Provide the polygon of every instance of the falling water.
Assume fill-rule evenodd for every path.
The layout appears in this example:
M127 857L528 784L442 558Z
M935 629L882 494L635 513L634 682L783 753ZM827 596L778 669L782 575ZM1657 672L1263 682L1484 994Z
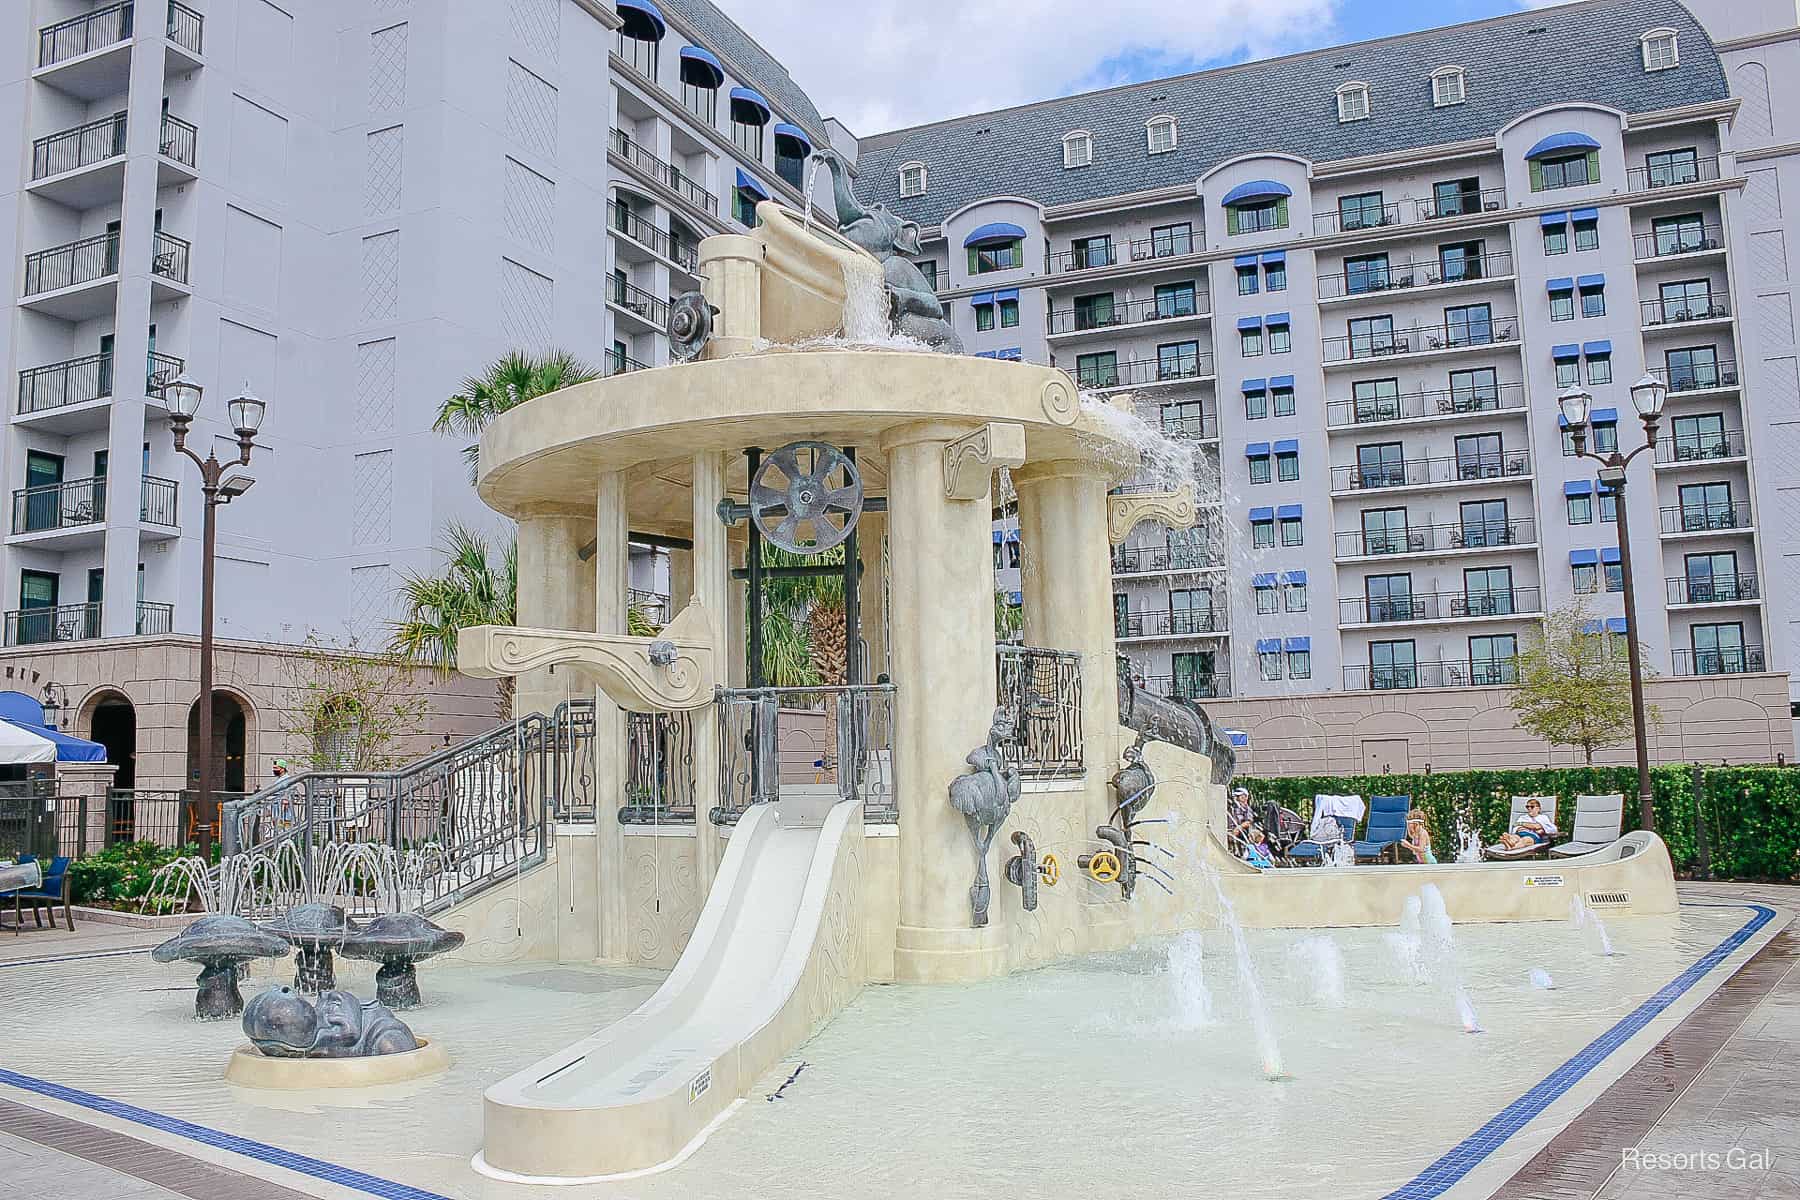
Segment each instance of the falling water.
M1196 1029L1210 1023L1212 1018L1212 998L1204 978L1204 960L1201 933L1192 930L1181 933L1168 948L1167 963L1175 1025L1184 1030Z
M804 203L802 227L803 231L810 230L813 207L813 195L815 179L822 162L821 156L816 152L809 156L806 163L803 183Z
M1314 1000L1325 1007L1342 1008L1346 1002L1343 955L1335 940L1329 934L1320 934L1302 939L1290 949L1290 957L1304 974Z
M1395 975L1404 983L1421 984L1429 981L1430 976L1423 959L1421 940L1421 901L1416 894L1405 899L1397 930L1387 932L1384 939L1389 951Z
M1458 1019L1465 1031L1472 1033L1482 1032L1464 982L1457 958L1453 926L1441 892L1435 884L1427 883L1419 892L1417 913L1425 968L1434 979L1451 993ZM1411 915L1413 908L1409 901L1406 912Z
M1458 1018L1465 1032L1475 1034L1484 1032L1479 1023L1472 1004L1465 989L1459 986L1453 990L1453 997Z
M846 293L844 315L843 340L850 343L884 345L892 339L888 321L889 299L885 283L881 275L870 270L846 270L844 274Z
M1460 846L1456 859L1457 863L1477 863L1482 861L1482 842L1478 829L1465 826L1459 817L1458 824Z
M1272 1080L1284 1078L1282 1062L1267 1003L1243 930L1236 917L1234 908L1224 891L1217 870L1209 864L1202 864L1201 870L1210 885L1217 902L1219 915L1231 937L1239 978L1249 1010L1254 1034L1258 1047L1265 1076Z
M1572 899L1570 909L1570 920L1576 930L1585 932L1590 946L1601 955L1611 957L1614 953L1614 948L1604 923L1599 915L1586 905L1578 892Z
M1528 977L1532 987L1543 990L1555 990L1555 984L1551 975L1542 967L1532 967Z

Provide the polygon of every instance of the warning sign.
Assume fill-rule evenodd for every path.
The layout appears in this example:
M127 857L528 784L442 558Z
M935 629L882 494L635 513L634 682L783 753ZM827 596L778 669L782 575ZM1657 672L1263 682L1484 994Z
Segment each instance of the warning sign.
M1559 874L1528 874L1523 877L1524 886L1528 888L1535 887L1561 887L1565 885L1565 877Z
M711 1081L710 1067L701 1072L690 1081L689 1090L689 1104L693 1103L710 1089Z

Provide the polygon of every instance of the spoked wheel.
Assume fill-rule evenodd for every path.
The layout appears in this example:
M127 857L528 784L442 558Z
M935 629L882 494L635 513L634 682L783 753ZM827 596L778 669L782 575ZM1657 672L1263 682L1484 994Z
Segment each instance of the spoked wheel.
M818 441L799 441L775 450L762 460L749 485L750 516L766 541L785 552L812 556L841 544L855 527L863 508L863 483L855 465L838 447Z

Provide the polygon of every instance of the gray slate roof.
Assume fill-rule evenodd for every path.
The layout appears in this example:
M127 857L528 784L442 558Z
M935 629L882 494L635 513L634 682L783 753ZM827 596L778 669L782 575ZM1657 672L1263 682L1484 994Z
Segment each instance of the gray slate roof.
M1048 207L1192 182L1220 162L1251 152L1285 152L1321 162L1489 136L1521 114L1552 103L1586 99L1634 114L1727 97L1725 76L1707 34L1679 0L1594 0L1063 98L862 138L859 143L858 194L929 226L974 200L1003 195L1024 196ZM1678 30L1680 66L1666 71L1644 72L1639 44L1642 33L1662 25ZM1467 69L1467 103L1436 109L1431 104L1430 71L1455 64ZM1338 123L1335 88L1354 79L1370 84L1373 116L1364 122ZM1180 120L1178 150L1152 158L1146 152L1144 122L1164 112ZM1063 170L1061 138L1074 128L1090 130L1095 143L1092 167ZM929 168L929 191L922 197L899 198L897 167L915 159Z
M741 75L745 83L768 99L776 110L776 118L800 126L811 135L816 146L828 144L822 118L810 98L791 78L786 68L709 0L658 0L660 7L698 32L703 45L721 56L736 75ZM663 52L669 54L678 52L679 45Z

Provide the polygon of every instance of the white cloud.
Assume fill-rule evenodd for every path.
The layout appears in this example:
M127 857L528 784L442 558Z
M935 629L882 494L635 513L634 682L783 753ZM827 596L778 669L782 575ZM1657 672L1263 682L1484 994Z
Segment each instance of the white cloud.
M1013 4L982 3L977 0L866 0L856 5L809 0L724 0L730 15L782 63L825 115L839 117L858 135L1030 101L1182 68L1193 62L1242 55L1258 58L1329 42L1338 0L1023 0Z

